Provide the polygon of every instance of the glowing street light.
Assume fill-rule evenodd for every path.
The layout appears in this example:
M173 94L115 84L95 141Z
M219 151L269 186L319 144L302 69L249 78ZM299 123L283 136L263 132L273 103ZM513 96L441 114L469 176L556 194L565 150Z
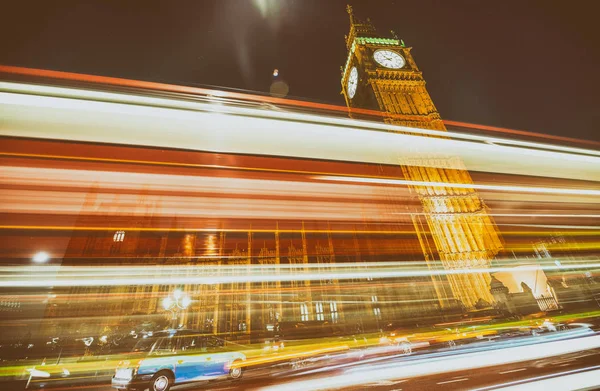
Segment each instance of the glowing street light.
M176 300L181 298L183 294L184 293L180 290L182 289L175 289L173 293L173 295Z
M50 258L49 254L47 252L41 251L40 251L33 256L32 260L36 263L43 263L47 262Z
M162 305L164 309L171 312L172 327L176 328L177 325L178 313L183 311L188 308L192 301L190 297L185 294L182 290L178 288L173 291L172 296L165 297L162 301Z
M186 308L191 304L191 300L188 296L184 296L181 301L182 306L185 308Z
M173 305L173 300L169 297L167 297L163 299L162 304L164 309L166 310L170 310Z

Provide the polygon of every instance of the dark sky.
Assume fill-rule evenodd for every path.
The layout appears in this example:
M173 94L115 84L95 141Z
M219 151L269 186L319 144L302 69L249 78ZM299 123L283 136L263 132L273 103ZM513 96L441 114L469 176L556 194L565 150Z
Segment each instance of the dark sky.
M413 50L413 54L428 83L428 88L443 118L595 140L599 140L600 38L597 15L600 1L456 0L201 0L191 1L36 1L14 0L3 2L0 27L0 63L5 64L192 85L210 85L265 92L269 91L273 68L279 68L280 76L290 85L290 96L344 105L340 90L340 67L346 59L344 36L348 31L347 2L353 3L356 15L362 18L370 17L380 33L387 36L392 28Z

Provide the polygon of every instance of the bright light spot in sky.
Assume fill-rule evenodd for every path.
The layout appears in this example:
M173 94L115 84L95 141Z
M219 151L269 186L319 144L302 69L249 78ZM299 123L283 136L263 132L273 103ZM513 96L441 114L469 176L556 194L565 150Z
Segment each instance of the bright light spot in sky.
M254 5L258 10L263 18L271 17L276 16L279 10L281 5L279 0L253 0Z
M255 5L259 10L262 16L264 17L267 15L268 7L268 1L266 0L255 0L253 1Z
M280 74L279 73L278 69L274 69L273 74L274 77L276 77Z

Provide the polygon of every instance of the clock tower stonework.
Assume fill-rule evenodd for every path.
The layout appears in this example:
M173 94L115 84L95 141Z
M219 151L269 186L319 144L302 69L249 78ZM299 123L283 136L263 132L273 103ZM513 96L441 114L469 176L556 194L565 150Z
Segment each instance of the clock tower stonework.
M487 270L491 261L502 247L497 228L487 211L487 207L474 189L452 187L451 183L473 184L471 177L459 158L437 159L435 166L423 163L429 159L425 155L421 161L402 161L402 168L406 179L417 182L437 183L439 185L411 186L411 190L419 196L426 222L422 222L422 217L413 217L413 222L418 233L433 239L434 248L428 248L426 239L421 240L425 260L431 265L437 257L447 272L447 279L454 297L462 302L466 307L471 308L481 299L488 303L494 303L489 286L491 278ZM384 123L424 129L446 131L445 126L426 88L426 83L411 54L411 49L395 36L388 38L379 36L370 20L360 22L353 14L352 7L348 6L348 13L350 17L350 30L346 38L348 57L342 71L342 91L352 117L360 118L362 109L376 110L382 112ZM447 299L440 288L436 287L440 303L443 307ZM437 277L432 277L434 285L442 283Z

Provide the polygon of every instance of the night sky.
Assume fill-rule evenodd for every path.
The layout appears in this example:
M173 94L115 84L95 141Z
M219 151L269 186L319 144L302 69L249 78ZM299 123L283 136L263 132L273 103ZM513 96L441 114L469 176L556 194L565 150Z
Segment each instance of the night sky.
M477 123L594 140L599 140L600 40L597 17L600 1L455 0L423 1L394 0L248 0L146 1L31 1L15 0L3 3L0 27L0 63L5 64L190 85L217 86L266 93L273 81L272 69L279 68L280 77L290 85L290 96L343 105L340 82L340 68L346 57L344 37L350 27L345 5L350 1L358 18L370 17L381 35L388 36L391 28L413 49L413 54L427 81L430 94L444 119Z

